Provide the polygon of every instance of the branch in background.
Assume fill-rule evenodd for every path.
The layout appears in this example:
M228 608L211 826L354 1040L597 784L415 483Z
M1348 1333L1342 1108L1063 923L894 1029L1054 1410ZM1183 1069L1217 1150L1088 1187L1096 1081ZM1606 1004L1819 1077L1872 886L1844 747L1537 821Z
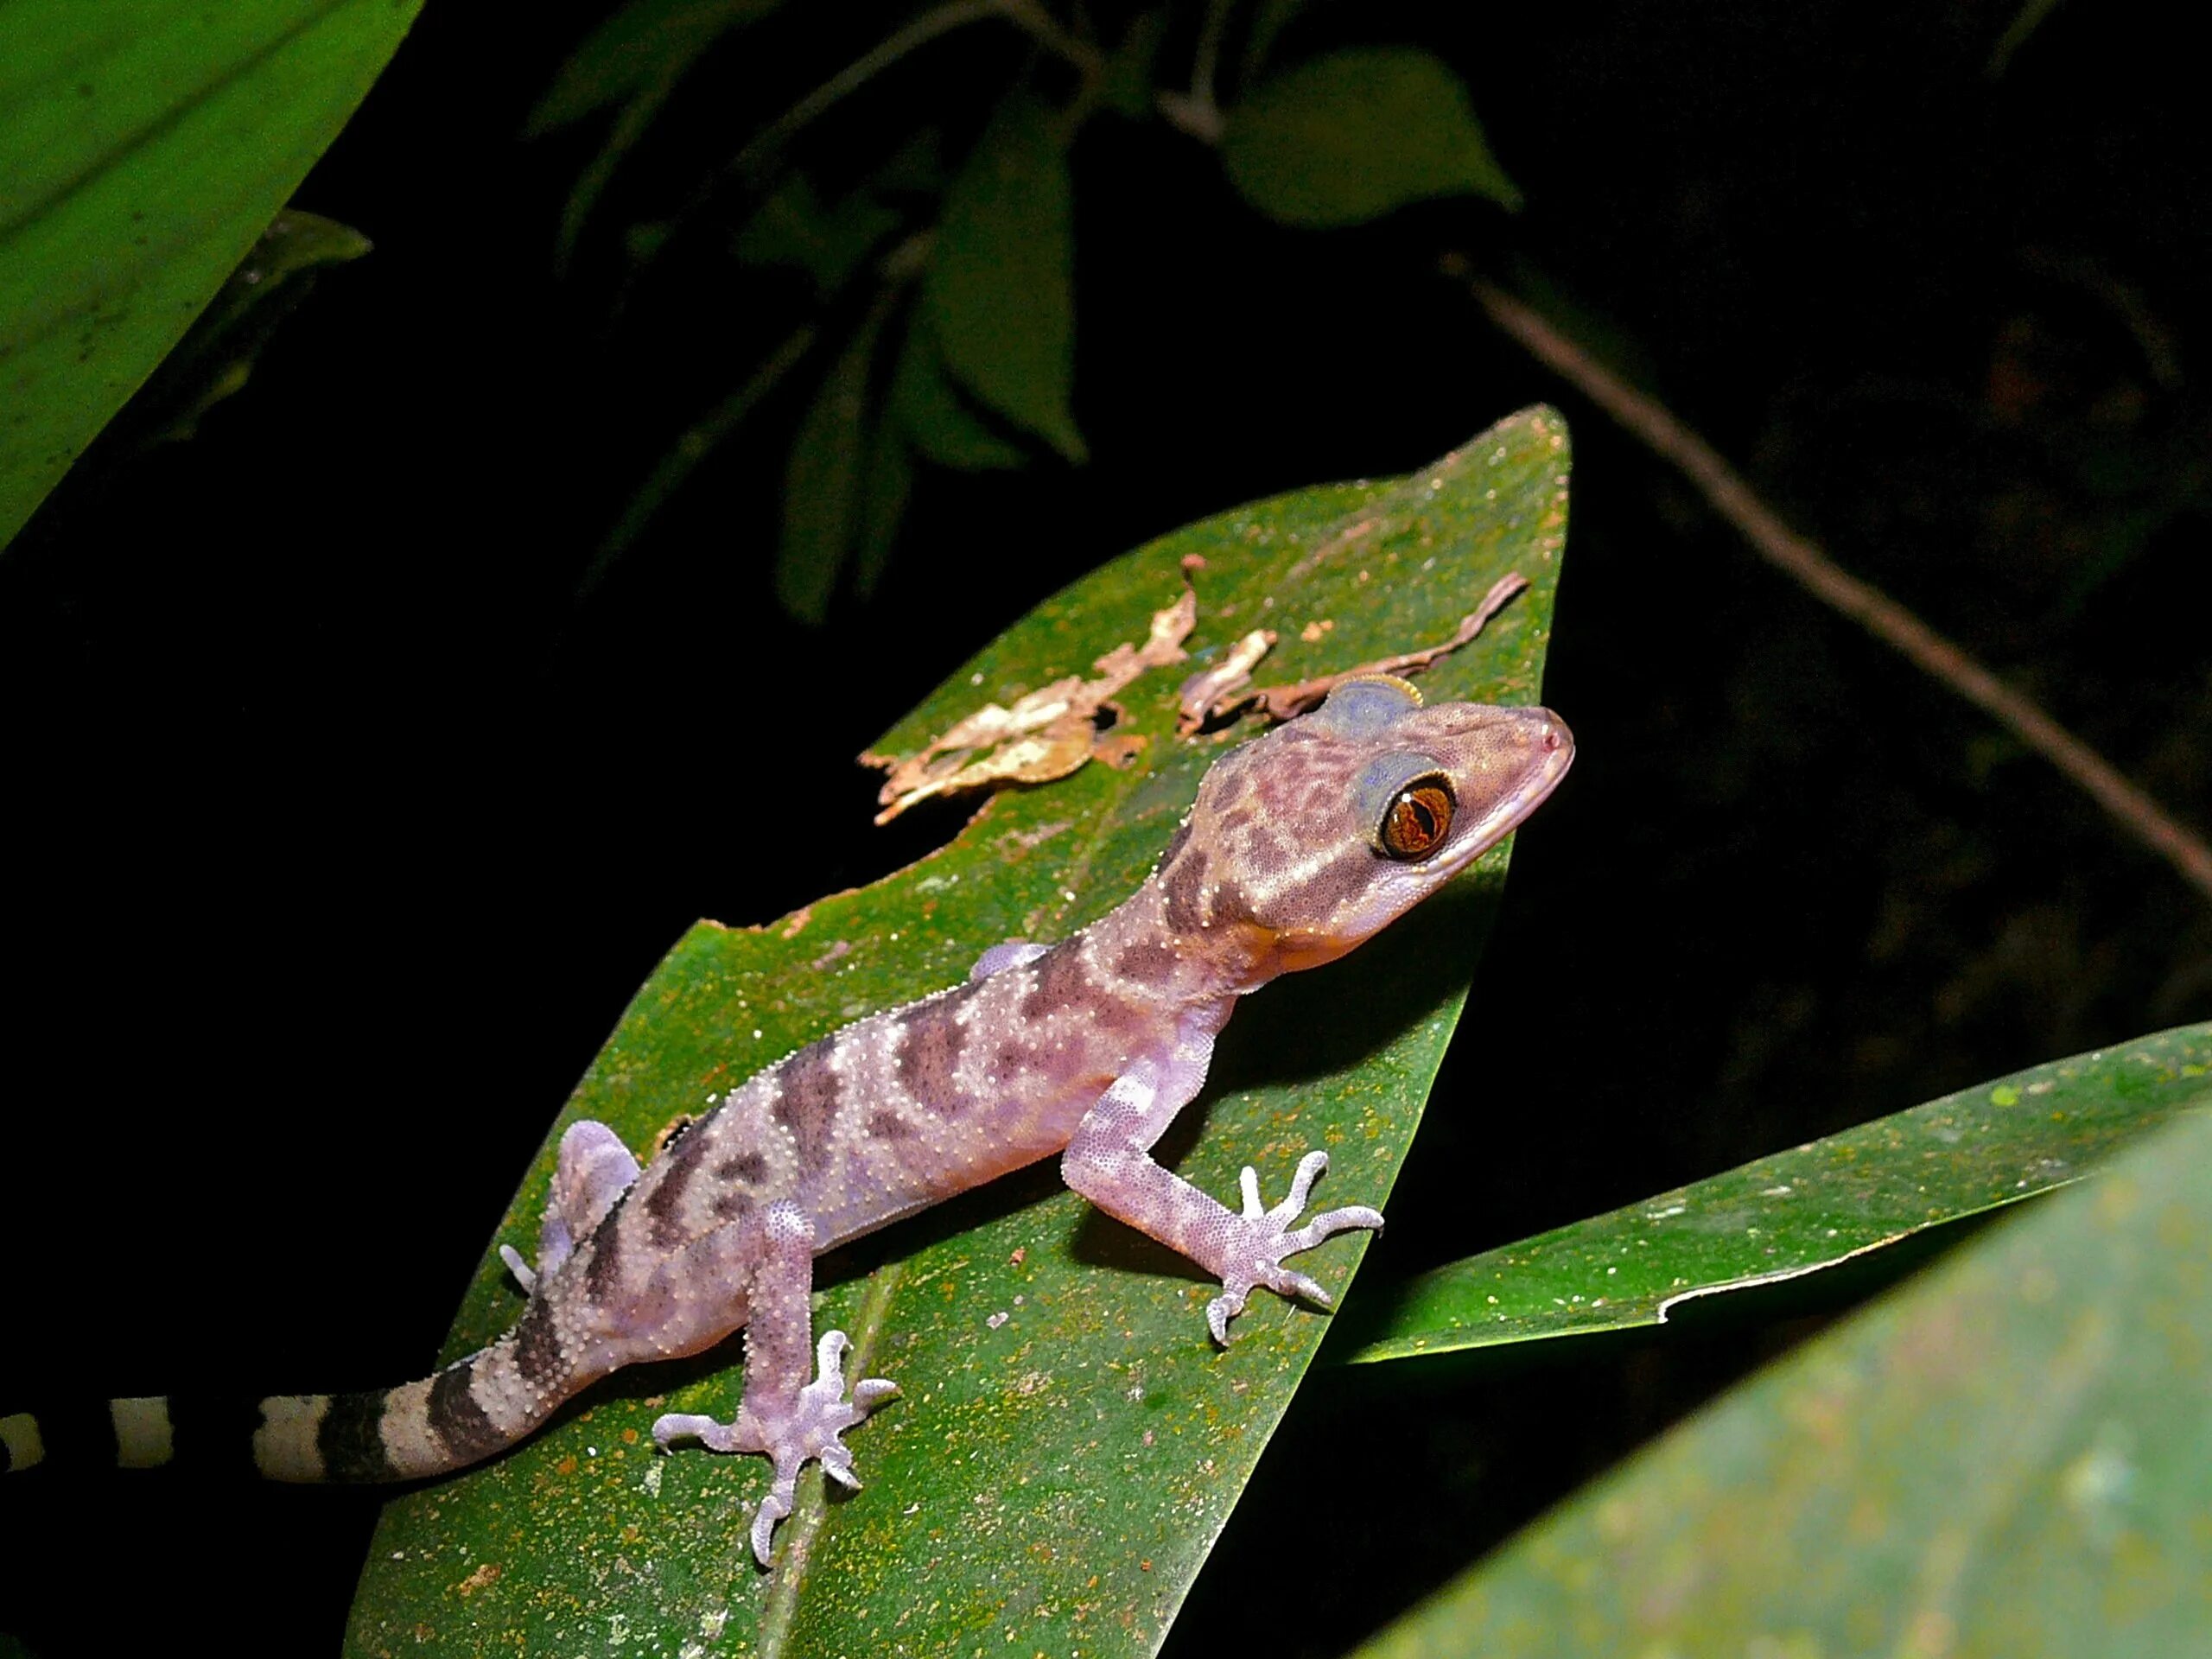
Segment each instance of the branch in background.
M2040 708L1883 593L1846 572L1808 540L1792 531L1712 447L1661 404L1623 381L1522 302L1471 273L1463 257L1446 261L1446 275L1468 282L1471 295L1496 325L1688 479L1720 515L1739 531L1760 556L1987 715L2052 765L2140 842L2163 857L2208 899L2212 899L2212 848Z
M703 418L685 431L636 494L594 555L575 588L572 599L580 604L592 594L657 510L688 477L702 460L728 435L807 354L817 338L817 328L810 323L795 331L741 386Z
M974 22L1005 16L1032 34L1025 10L997 0L952 0L916 17L810 92L746 143L725 167L725 173L742 177L751 174L779 152L785 141L877 76L934 39Z

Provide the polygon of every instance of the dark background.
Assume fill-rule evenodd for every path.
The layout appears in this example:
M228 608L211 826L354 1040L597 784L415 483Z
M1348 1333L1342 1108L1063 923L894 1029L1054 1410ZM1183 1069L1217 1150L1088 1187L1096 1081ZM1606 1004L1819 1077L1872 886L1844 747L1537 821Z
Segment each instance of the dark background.
M1351 232L1293 232L1243 209L1205 151L1161 125L1095 120L1077 146L1077 410L1092 464L924 478L882 589L808 628L778 611L769 585L780 473L804 380L718 454L586 604L572 598L595 543L677 430L734 385L769 338L749 293L709 265L626 290L614 203L566 276L551 258L559 206L597 132L521 140L524 116L599 8L434 5L296 203L364 230L377 251L329 274L194 441L143 451L105 441L0 563L0 708L6 709L6 1370L10 1385L98 1393L361 1387L419 1373L537 1137L639 980L693 917L754 922L899 865L957 827L950 813L873 831L870 784L849 759L978 644L1077 574L1185 519L1302 483L1407 471L1524 403L1558 401L1576 434L1574 515L1546 692L1580 738L1576 772L1526 834L1471 1011L1367 1273L1399 1276L2005 1071L2212 1013L2212 929L2202 899L1980 718L1758 563L1673 477L1492 332L1436 260L1463 249L1699 424L1802 529L2012 678L2200 830L2212 823L2212 644L2206 626L2212 244L2199 66L2171 7L2061 5L1998 78L1984 72L2009 5L1318 7L1287 49L1416 39L1455 65L1527 209L1432 203ZM1502 1362L1315 1375L1169 1643L1334 1653L1866 1286L1855 1280L1783 1309ZM102 1649L106 1616L220 1633L234 1650L329 1649L375 1513L372 1496L245 1489L212 1506L188 1482L74 1477L0 1497L0 1621L48 1655ZM760 118L712 102L674 110L639 189ZM964 72L936 67L849 118L892 122L917 98L988 106L991 47ZM1307 1495L1357 1484L1374 1523L1323 1539ZM790 734L764 791L747 734L765 701ZM116 1570L92 1618L64 1582L99 1560ZM798 27L761 49L850 56Z

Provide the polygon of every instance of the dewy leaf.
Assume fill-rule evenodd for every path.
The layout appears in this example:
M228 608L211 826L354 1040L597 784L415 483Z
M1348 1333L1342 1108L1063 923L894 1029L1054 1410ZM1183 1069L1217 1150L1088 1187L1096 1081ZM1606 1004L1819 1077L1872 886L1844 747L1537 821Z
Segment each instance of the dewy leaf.
M11 0L0 19L0 546L10 539L80 452L156 366L245 257L354 109L406 31L420 0L143 0L125 7L66 0Z
M2198 1114L2151 1137L2101 1176L1980 1238L1938 1268L1738 1390L1546 1519L1360 1651L1363 1659L1536 1659L1536 1656L1902 1656L1908 1659L2087 1659L2205 1653L2212 1623L2212 1424L2205 1383L2212 1357L2212 1118Z
M1009 93L949 189L924 284L924 302L946 365L982 404L1047 442L1071 461L1080 461L1086 452L1071 413L1073 372L1073 245L1071 188L1064 141L1048 109L1024 91Z
M1522 197L1491 152L1464 86L1447 66L1428 52L1411 48L1366 48L1340 52L1305 63L1267 82L1229 112L1221 152L1231 181L1252 207L1284 223L1321 229L1368 222L1415 200L1475 194L1517 209Z
M621 1632L633 1651L878 1656L1047 1652L1108 1659L1154 1650L1329 1323L1317 1312L1256 1297L1226 1352L1208 1340L1201 1311L1211 1293L1173 1257L1065 1192L1049 1160L823 1258L816 1318L853 1333L861 1365L905 1390L850 1437L865 1490L827 1503L810 1473L772 1576L753 1567L742 1522L766 1486L760 1459L652 1452L649 1426L663 1409L730 1411L740 1390L737 1343L690 1363L623 1371L510 1456L391 1503L366 1563L347 1651L504 1652ZM834 895L765 929L693 928L642 988L562 1117L609 1121L635 1147L769 1061L852 1019L959 981L982 950L1014 937L1051 941L1100 916L1141 881L1223 745L1175 738L1175 677L1154 671L1124 694L1127 724L1149 741L1124 770L1090 766L1057 785L994 797L948 848L867 889ZM1263 615L1277 619L1286 671L1309 675L1438 637L1508 570L1534 587L1427 680L1433 696L1535 702L1564 529L1567 433L1554 412L1519 414L1411 480L1312 490L1222 514L1127 556L1046 602L963 666L876 747L912 753L986 699L1005 702L1109 649L1181 584L1185 556L1204 556L1196 657L1220 650ZM1357 996L1337 968L1294 976L1251 1000L1229 1024L1207 1091L1169 1138L1167 1160L1212 1193L1233 1193L1247 1162L1278 1192L1304 1150L1325 1146L1335 1160L1316 1202L1384 1201L1456 1018L1503 870L1501 853L1360 953ZM489 1249L448 1346L458 1356L511 1323L520 1304ZM549 1139L496 1240L532 1249L553 1163ZM1347 1236L1300 1261L1340 1294L1363 1245ZM1338 625L1316 644L1299 630L1319 615Z
M2030 1069L1834 1135L1668 1193L1440 1268L1359 1309L1340 1334L1349 1363L1387 1359L1656 1324L1681 1301L1811 1273L1936 1226L2018 1201L2079 1179L2120 1148L2182 1112L2212 1104L2212 1025L2195 1025Z

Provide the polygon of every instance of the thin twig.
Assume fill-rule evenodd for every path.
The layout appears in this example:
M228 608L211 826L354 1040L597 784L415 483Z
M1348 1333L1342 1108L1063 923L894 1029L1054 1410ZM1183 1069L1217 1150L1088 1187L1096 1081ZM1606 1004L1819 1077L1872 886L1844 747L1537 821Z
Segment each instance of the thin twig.
M2208 899L2212 899L2212 848L2039 707L1887 595L1840 568L1811 542L1793 531L1708 444L1660 404L1630 386L1560 334L1534 310L1452 260L1446 271L1468 280L1473 297L1501 329L1591 400L1695 485L1717 512L1740 531L1760 556L1996 721L2099 804L2121 826L2161 856Z
M951 0L912 19L809 93L748 141L723 168L728 175L747 176L781 147L784 142L874 78L930 41L973 22L1004 16L1021 23L1000 0Z
M600 546L576 587L572 598L579 604L590 596L650 518L700 463L760 403L806 355L819 337L816 325L807 323L786 338L749 378L703 418L687 429L659 462Z

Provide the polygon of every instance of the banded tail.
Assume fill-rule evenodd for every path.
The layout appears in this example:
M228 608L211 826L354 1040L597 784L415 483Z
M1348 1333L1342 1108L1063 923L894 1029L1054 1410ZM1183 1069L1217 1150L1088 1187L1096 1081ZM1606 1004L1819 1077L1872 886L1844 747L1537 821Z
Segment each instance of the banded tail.
M581 1385L563 1363L552 1371L528 1365L543 1356L524 1351L535 1322L529 1317L493 1344L426 1378L385 1389L327 1395L268 1396L254 1408L234 1400L228 1409L188 1396L157 1395L114 1399L83 1408L0 1414L0 1471L22 1471L47 1462L152 1469L180 1460L201 1466L246 1466L264 1478L288 1482L386 1483L442 1475L501 1452L531 1434Z
M250 1410L200 1408L198 1402L162 1395L111 1400L90 1409L0 1415L0 1471L23 1471L49 1460L155 1468L181 1455L194 1464L250 1463L259 1475L279 1481L367 1484L410 1480L446 1474L508 1449L542 1426L566 1400L622 1363L622 1355L581 1332L592 1289L560 1271L572 1262L612 1273L618 1257L613 1243L579 1256L577 1248L610 1216L639 1173L635 1160L606 1126L587 1122L572 1125L563 1138L535 1269L508 1248L500 1253L531 1300L516 1325L491 1344L426 1378L390 1389L336 1395L274 1395L260 1400L257 1425Z

